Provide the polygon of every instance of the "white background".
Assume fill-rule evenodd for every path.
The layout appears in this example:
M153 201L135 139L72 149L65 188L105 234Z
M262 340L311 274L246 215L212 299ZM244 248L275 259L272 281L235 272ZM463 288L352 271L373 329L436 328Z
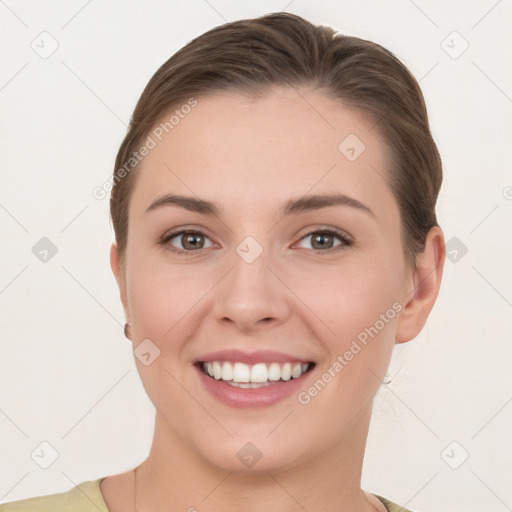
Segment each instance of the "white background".
M425 93L432 129L444 162L444 180L437 211L447 242L456 236L469 250L454 263L447 258L440 295L423 332L413 341L397 346L389 372L393 382L381 388L376 398L363 471L362 487L419 512L505 510L512 509L512 368L512 183L510 143L512 135L511 1L456 1L397 0L393 1L245 1L200 0L172 2L69 1L54 2L2 0L0 6L1 65L0 69L1 145L0 229L1 233L0 272L0 502L64 491L79 483L128 470L146 458L152 438L153 408L142 387L128 342L123 335L124 315L108 260L113 234L108 215L109 199L95 200L91 191L112 175L114 159L136 101L150 77L169 56L194 37L221 23L283 10L298 14L313 22L333 25L342 32L376 41L394 52L413 72ZM45 440L60 454L46 471L37 465L30 455ZM46 30L59 44L57 51L44 60L30 46ZM40 238L47 237L59 248L57 254L44 264L31 251ZM457 470L450 467L460 461L465 449L470 456ZM464 39L470 47L457 58L451 58L464 48ZM452 440L460 444L443 453Z

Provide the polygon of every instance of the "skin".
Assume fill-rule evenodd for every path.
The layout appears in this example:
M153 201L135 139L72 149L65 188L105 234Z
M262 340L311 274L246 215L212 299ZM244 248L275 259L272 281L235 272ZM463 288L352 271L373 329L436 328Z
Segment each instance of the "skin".
M402 252L400 210L385 180L387 150L371 120L312 89L276 88L264 98L252 99L236 93L224 93L198 98L198 105L142 160L130 205L126 267L121 269L116 243L111 247L111 264L119 289L134 347L148 337L162 352L148 367L135 359L143 385L156 410L154 437L148 458L137 468L137 511L175 510L273 512L313 510L325 512L385 510L380 502L360 488L362 464L374 396L386 372L395 343L407 342L419 334L438 296L444 261L444 237L438 226L428 233L424 252L416 257L417 270L407 265ZM306 406L298 402L296 394L271 406L257 409L238 409L220 403L205 390L191 363L206 352L237 347L250 351L268 349L295 354L317 363L302 387L307 390L351 344L365 327L372 326L396 302L403 308ZM333 192L345 193L368 206L376 217L349 206L333 206L280 219L277 209L290 197ZM110 511L133 510L133 470L106 478L100 487ZM170 205L144 214L154 199L171 192L218 202L223 210L219 217L203 215ZM307 232L330 225L351 235L351 247L334 238L330 243L340 249L321 256ZM191 255L175 254L169 247L185 250L187 239L177 235L167 246L158 243L163 235L184 227L204 232L204 248ZM236 247L249 235L263 247L263 253L250 265L236 253ZM337 148L349 134L355 134L367 147L352 163ZM254 467L246 468L237 457L238 450L250 440L263 455Z

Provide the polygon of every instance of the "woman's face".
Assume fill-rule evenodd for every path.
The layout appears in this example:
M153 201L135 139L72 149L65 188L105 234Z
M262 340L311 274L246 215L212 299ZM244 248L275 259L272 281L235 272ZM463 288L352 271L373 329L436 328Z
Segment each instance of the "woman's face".
M386 371L399 328L398 319L414 283L404 261L399 208L387 184L386 150L371 120L315 91L277 88L265 98L252 100L232 92L198 98L196 107L182 110L177 123L149 134L155 144L141 162L130 205L126 268L121 293L137 356L136 363L146 391L157 410L162 446L179 443L213 464L229 470L289 468L330 450L338 452L364 435L373 397ZM166 195L187 196L188 202L165 201L151 209L151 205ZM210 362L214 377L204 375L202 362ZM191 235L170 235L183 229L196 232ZM233 372L242 386L228 382ZM215 213L199 201L215 204ZM266 381L248 388L246 381ZM321 199L338 195L338 202Z

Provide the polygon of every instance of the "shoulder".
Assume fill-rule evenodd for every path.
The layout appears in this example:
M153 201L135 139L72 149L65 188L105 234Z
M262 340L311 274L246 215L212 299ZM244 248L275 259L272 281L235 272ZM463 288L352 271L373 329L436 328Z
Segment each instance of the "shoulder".
M0 504L0 512L109 512L103 499L99 486L104 477L96 480L83 482L79 484L67 491L54 494L33 497L7 503Z
M373 495L380 500L385 506L388 512L414 512L391 501L386 498L376 494ZM0 507L0 512L2 512L1 509Z

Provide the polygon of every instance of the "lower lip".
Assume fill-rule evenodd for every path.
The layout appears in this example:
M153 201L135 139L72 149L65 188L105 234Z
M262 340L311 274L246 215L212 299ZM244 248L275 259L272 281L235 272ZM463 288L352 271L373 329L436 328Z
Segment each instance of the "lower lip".
M222 402L232 407L245 408L254 408L270 406L284 399L297 392L304 384L305 379L311 373L311 369L299 377L286 381L278 381L270 385L259 388L239 388L230 385L221 380L216 380L204 374L196 364L195 368L199 375L201 380L208 391L216 398Z

